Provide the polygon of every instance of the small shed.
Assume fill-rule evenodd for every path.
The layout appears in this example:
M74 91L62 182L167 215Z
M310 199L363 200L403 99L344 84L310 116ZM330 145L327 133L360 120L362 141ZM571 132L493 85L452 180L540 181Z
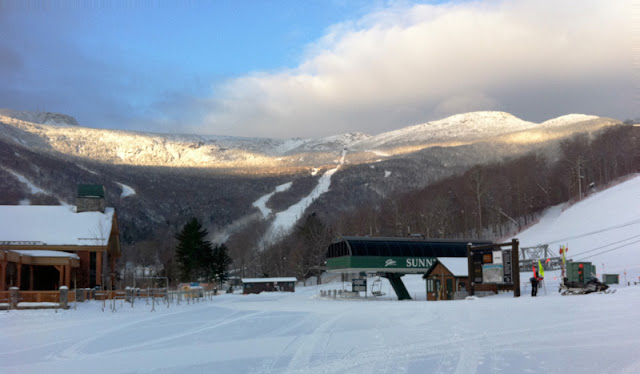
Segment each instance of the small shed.
M427 300L429 301L462 299L468 295L467 287L468 281L468 258L453 258L439 257L427 271L423 277L426 281Z
M262 292L295 292L295 284L297 280L295 277L282 277L278 278L242 278L243 290L243 294L258 294Z
M619 274L603 274L602 277L603 283L608 284L619 284Z
M566 262L566 276L568 281L571 282L585 283L596 276L596 266L589 262Z

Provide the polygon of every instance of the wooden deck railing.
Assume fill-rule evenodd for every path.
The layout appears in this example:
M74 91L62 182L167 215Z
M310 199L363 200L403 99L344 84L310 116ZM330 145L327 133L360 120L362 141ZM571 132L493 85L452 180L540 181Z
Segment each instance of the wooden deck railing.
M103 302L103 311L106 306L108 301L113 303L112 309L115 309L115 300L128 301L132 306L140 300L146 300L145 304L151 304L153 309L156 303L162 303L167 305L176 304L197 302L208 299L212 301L215 291L206 291L197 289L193 290L187 290L169 291L165 288L153 289L101 290L84 289L68 290L66 307L75 301L82 302L86 300L99 300ZM17 294L17 299L12 305L11 296L12 291L0 291L0 309L33 309L42 308L63 307L50 304L60 304L60 291L24 291L16 290ZM42 303L42 305L36 305L36 303Z

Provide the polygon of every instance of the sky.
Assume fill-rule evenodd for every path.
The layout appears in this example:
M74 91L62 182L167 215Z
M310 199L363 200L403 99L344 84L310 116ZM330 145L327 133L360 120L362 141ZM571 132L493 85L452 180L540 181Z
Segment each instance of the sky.
M522 119L537 122L572 113L593 114L622 120L640 117L640 2L636 0L563 0L389 1L339 0L203 1L189 0L0 0L0 108L64 113L75 117L82 126L140 131L279 138L320 137L358 131L373 135L470 111L493 110L506 111Z

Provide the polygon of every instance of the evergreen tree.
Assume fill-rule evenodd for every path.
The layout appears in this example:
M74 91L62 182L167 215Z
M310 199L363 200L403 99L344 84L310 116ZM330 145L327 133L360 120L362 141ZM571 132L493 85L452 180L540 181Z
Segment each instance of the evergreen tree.
M179 275L180 281L185 282L196 280L201 277L208 277L208 271L212 257L212 243L204 239L208 234L207 230L202 227L198 220L194 217L185 225L180 233L175 236L178 241L178 245L176 249L176 257L179 267Z
M212 252L212 258L210 264L210 276L214 279L221 283L228 279L227 270L232 261L231 257L228 254L228 250L225 244L220 244L215 247Z

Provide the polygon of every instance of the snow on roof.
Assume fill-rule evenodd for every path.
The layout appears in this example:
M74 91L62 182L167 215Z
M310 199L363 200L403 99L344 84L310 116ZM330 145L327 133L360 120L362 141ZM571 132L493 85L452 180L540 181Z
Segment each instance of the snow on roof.
M9 250L12 252L17 253L28 256L35 257L60 257L76 259L80 259L78 255L74 253L65 252L61 251L41 250Z
M279 278L242 278L242 282L245 283L259 283L278 282L295 282L298 280L294 277L281 277Z
M88 212L76 213L76 206L0 206L0 245L4 244L13 245L19 244L40 245L68 245L103 246L107 244L111 231L114 208L106 208L105 213L97 212Z
M468 260L466 257L462 258L460 257L456 258L448 257L438 257L437 260L451 272L455 276L464 277L468 277Z

